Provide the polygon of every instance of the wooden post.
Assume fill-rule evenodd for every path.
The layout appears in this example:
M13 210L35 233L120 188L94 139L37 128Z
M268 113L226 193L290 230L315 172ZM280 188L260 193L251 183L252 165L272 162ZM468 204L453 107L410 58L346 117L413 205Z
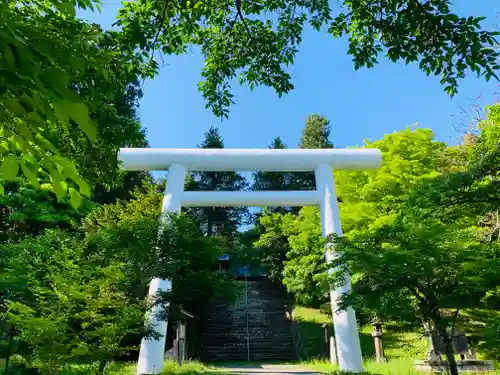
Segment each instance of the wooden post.
M324 347L325 357L328 357L330 341L329 338L328 327L328 323L321 324L324 331Z
M374 331L373 329L372 335L374 339L374 342L376 354L376 361L380 363L387 362L387 360L384 354L383 344L382 339L382 324L381 322L377 322L373 324Z
M184 320L181 320L178 325L178 333L177 340L178 346L177 357L178 365L181 367L185 358L185 354L186 332L186 325Z

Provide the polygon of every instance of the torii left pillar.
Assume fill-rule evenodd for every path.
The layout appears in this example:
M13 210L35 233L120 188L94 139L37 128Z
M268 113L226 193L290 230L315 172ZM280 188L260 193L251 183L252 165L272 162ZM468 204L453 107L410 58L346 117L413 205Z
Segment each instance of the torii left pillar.
M160 374L163 366L168 320L163 320L158 317L167 306L163 306L159 304L155 304L151 309L147 318L148 323L161 335L158 339L142 339L137 369L137 375L154 374ZM182 165L176 164L172 164L169 168L162 206L162 213L160 219L160 226L159 235L162 235L162 231L170 213L180 213L181 209L181 198L184 188L186 174L186 170ZM172 287L171 281L157 278L153 278L150 283L148 295L153 302L159 292L163 292L170 291Z

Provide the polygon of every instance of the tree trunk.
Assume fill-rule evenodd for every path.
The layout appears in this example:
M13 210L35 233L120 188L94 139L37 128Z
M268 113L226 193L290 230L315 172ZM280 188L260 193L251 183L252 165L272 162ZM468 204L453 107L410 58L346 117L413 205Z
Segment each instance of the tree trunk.
M10 334L9 337L6 355L5 356L5 374L8 374L9 363L11 355L12 349L12 344L14 336L13 334Z
M450 370L450 375L458 375L458 369L456 360L453 352L452 341L452 336L447 332L446 327L442 324L440 315L434 322L436 329L442 340L445 345L446 351L446 357Z
M450 368L450 374L453 375L458 375L458 370L457 363L455 359L451 342L451 338L447 344L446 342L446 356L448 364Z
M100 361L98 370L98 374L104 374L104 371L107 364L107 360L103 359L101 360Z

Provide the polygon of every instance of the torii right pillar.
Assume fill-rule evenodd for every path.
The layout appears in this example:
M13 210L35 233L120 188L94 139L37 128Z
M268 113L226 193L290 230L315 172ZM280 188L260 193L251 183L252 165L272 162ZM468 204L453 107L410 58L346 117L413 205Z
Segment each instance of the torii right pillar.
M346 276L344 284L330 291L331 303L338 357L339 370L357 373L362 373L362 357L358 329L354 310L350 307L343 311L337 311L338 307L338 300L344 293L349 292L351 288L349 276ZM332 167L328 164L320 164L315 171L315 175L317 191L321 194L320 211L321 219L322 235L326 237L334 233L342 237L342 232L337 198L333 176ZM325 256L328 264L335 258L335 250L331 244L327 244L325 248Z

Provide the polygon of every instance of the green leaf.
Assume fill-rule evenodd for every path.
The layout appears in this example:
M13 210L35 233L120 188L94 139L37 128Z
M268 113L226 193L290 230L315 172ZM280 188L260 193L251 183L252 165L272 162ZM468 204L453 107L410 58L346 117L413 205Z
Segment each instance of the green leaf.
M48 68L42 75L42 79L49 85L56 87L62 86L66 86L69 84L70 80L68 75L64 70L56 68Z
M73 188L69 188L70 199L70 203L72 207L76 210L80 206L82 202L82 198L80 194Z
M8 153L9 150L8 145L6 142L2 142L4 143L0 143L0 155Z
M54 104L55 113L59 120L65 123L68 123L70 118L71 109L73 104L72 102L66 99L61 99Z
M36 173L31 170L27 164L22 161L20 163L22 171L26 178L29 182L34 187L38 189L40 187L39 182L38 182Z
M31 148L30 145L26 140L26 139L16 134L16 135L13 136L12 142L17 148L17 149L23 153L24 153L27 151Z
M51 183L53 190L57 197L59 201L66 195L67 191L67 183L63 181L58 179L52 173L51 175L52 179Z
M12 180L16 178L18 173L19 167L17 160L15 156L10 155L10 156L5 157L0 167L0 175L6 180Z
M20 103L24 108L27 112L34 111L36 108L35 103L30 96L29 96L25 93L23 93L20 97L19 99Z
M19 117L23 117L26 113L25 109L21 106L17 100L9 99L5 100L4 99L4 104L5 108L15 115Z
M24 138L30 141L34 141L34 139L32 134L30 130L24 122L20 120L15 122L16 129L18 132L18 134L22 135Z
M64 2L64 1L56 5L56 8L62 13L71 17L74 17L75 15L75 7L73 3L71 2Z
M86 181L81 178L82 177L78 177L73 179L78 185L81 194L87 197L90 197L91 195L91 190L89 186Z
M7 66L11 68L11 69L15 69L16 67L16 62L15 57L13 53L9 44L7 43L2 43L1 53L2 53L4 59L7 64Z
M43 125L47 122L36 112L29 112L26 118L27 118L27 120L31 122L35 125Z
M71 106L71 110L70 115L73 120L77 123L91 141L95 142L97 139L97 134L96 129L94 125L89 117L88 108L82 103L76 103Z
M63 175L72 179L77 178L78 178L78 173L75 167L71 161L63 157L56 157L55 159L58 164L63 168Z
M107 82L109 79L109 72L106 68L102 68L101 72Z
M56 155L59 153L58 149L54 146L46 139L41 135L40 134L36 134L35 136L35 140L36 140L38 144L47 150L51 151L52 153Z
M3 196L5 192L4 193L4 188L2 184L0 184L0 196Z

